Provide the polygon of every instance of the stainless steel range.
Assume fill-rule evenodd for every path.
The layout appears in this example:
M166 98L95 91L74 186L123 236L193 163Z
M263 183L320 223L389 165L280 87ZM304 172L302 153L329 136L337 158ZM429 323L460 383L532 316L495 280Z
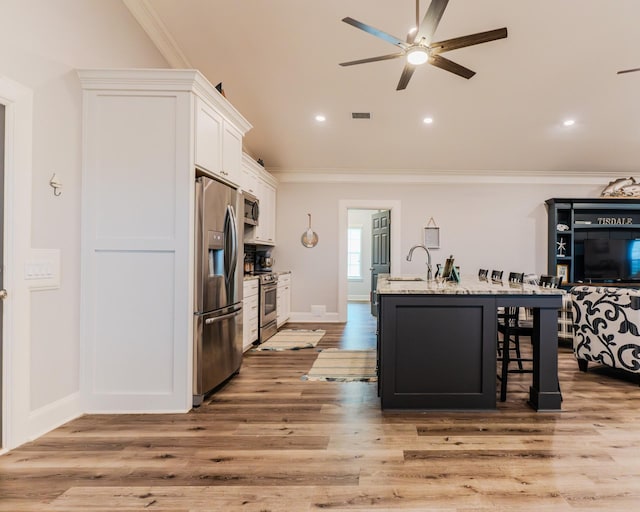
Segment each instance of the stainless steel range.
M266 341L277 332L277 287L278 277L276 273L268 272L256 273L259 278L259 294L260 298L259 305L260 312L259 319L260 328L259 329L259 342L262 343Z

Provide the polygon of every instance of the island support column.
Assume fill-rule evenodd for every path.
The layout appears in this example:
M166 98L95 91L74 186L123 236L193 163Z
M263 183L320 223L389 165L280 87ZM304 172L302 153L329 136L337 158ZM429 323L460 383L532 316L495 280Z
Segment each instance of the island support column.
M560 410L562 400L558 378L558 344L557 340L558 318L558 307L546 308L537 307L533 309L534 318L533 347L533 362L534 368L533 383L530 389L530 396L529 401L532 407L538 411L553 410Z

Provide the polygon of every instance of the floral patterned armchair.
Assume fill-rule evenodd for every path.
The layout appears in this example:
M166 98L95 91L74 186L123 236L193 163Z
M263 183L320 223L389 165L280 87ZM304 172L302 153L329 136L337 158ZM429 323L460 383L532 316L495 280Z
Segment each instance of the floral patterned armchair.
M587 372L588 363L592 362L640 374L640 290L624 288L578 286L570 290L573 306L573 348L580 370Z

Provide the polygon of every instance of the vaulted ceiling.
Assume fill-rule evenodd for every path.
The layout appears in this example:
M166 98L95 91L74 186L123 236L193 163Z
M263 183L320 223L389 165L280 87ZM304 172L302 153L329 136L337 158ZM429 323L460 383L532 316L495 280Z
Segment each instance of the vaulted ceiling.
M447 52L446 57L478 73L468 80L428 64L417 68L405 91L395 91L405 62L401 58L341 68L338 63L397 52L395 46L341 21L348 16L403 39L415 22L415 0L124 0L173 66L198 68L214 85L222 81L227 99L254 125L245 139L246 150L273 171L400 171L422 173L451 173L606 174L633 175L640 166L640 73L616 74L619 70L640 67L640 1L636 0L450 0L433 39L438 41L507 26L508 38ZM371 112L371 119L352 119L352 112ZM431 0L420 1L421 18ZM327 120L319 124L313 117L321 112ZM566 119L576 120L572 127L562 125ZM423 122L425 116L434 119L430 125Z

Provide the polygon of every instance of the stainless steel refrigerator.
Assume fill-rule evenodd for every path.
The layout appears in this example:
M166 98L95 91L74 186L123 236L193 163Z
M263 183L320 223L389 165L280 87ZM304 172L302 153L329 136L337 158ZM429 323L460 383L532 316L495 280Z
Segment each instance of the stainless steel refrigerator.
M240 370L242 358L242 307L243 273L239 261L243 225L239 223L237 215L240 196L235 189L205 176L201 176L196 179L195 197L196 201L195 223L196 227L195 270L195 308L193 396L193 406L200 405L205 395Z

